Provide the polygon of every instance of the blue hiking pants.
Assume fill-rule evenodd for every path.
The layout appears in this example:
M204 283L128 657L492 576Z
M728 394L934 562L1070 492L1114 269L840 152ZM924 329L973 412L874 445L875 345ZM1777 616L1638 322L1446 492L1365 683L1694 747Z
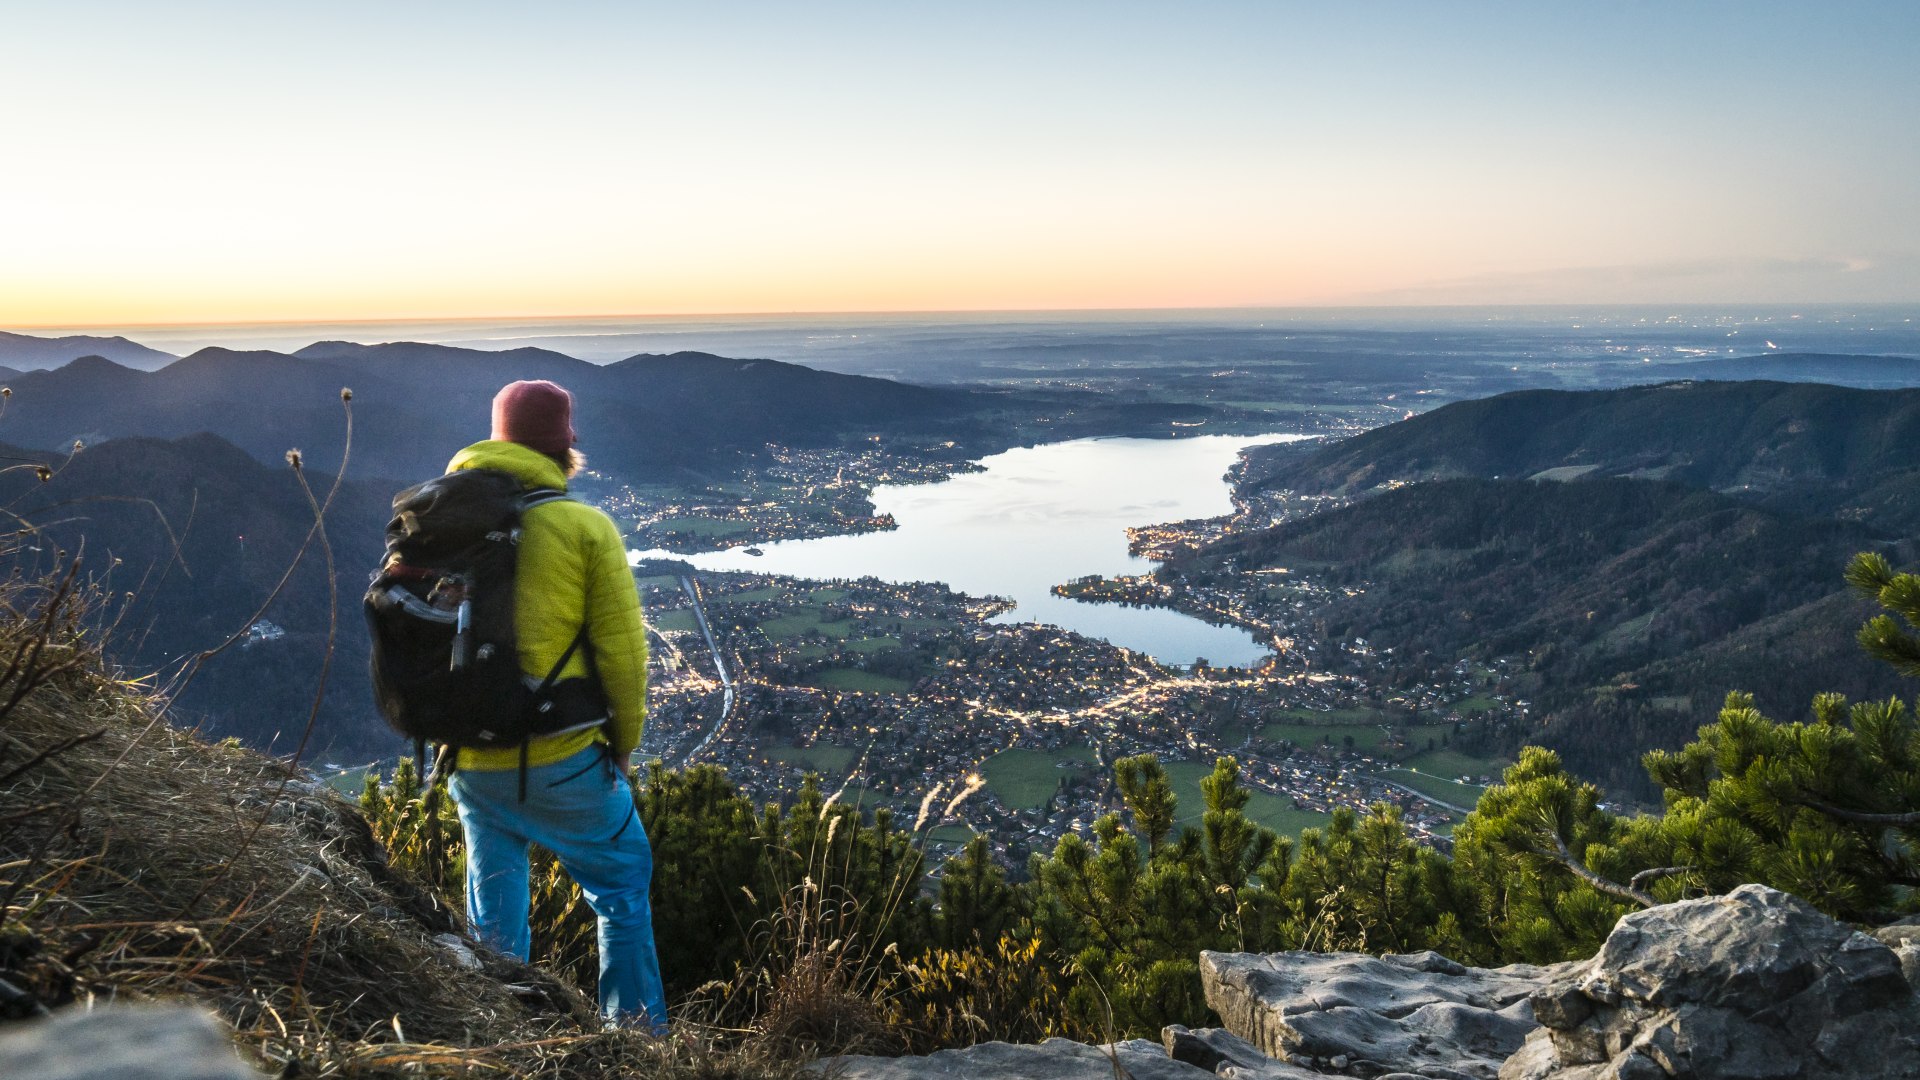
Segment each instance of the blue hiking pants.
M613 1022L664 1032L667 1016L650 911L651 851L632 790L603 745L597 744L561 761L528 769L525 802L521 803L519 770L456 771L449 784L463 826L467 848L466 881L468 916L476 938L497 949L526 961L530 950L530 842L554 852L598 917L599 999L603 1015Z

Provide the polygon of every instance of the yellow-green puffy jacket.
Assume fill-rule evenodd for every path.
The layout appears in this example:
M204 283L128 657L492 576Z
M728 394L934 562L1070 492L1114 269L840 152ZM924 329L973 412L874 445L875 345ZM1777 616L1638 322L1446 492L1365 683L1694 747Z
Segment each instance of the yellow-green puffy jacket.
M523 673L545 679L584 623L593 660L611 709L603 728L535 738L528 748L528 763L535 766L559 761L598 741L606 740L621 763L640 741L645 714L647 644L639 596L619 529L605 513L577 501L555 500L533 506L524 514L516 567L515 626ZM488 440L467 447L452 458L447 471L481 468L501 470L518 477L526 488L567 489L566 476L549 457L517 443ZM520 749L461 749L458 769L491 770L519 768ZM580 649L560 672L560 679L591 677L585 648Z

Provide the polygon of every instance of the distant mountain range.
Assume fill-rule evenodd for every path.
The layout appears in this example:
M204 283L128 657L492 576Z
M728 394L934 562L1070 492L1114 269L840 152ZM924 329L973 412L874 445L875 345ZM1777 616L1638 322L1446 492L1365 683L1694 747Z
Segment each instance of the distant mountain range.
M175 355L150 348L120 336L73 335L50 338L0 331L0 377L9 377L22 371L55 368L83 356L100 356L139 370L153 370L175 361Z
M536 348L494 352L422 344L358 345L328 341L289 354L205 348L153 372L137 371L99 357L82 358L55 370L26 373L10 380L13 393L0 431L14 444L50 449L126 436L176 437L215 432L264 462L276 462L288 447L301 447L317 469L337 465L345 436L340 390L352 388L355 429L353 475L405 479L437 474L453 451L487 435L490 399L502 384L520 378L554 378L575 393L582 448L597 465L623 477L651 477L665 470L710 468L739 459L771 442L803 446L830 445L869 434L938 431L947 439L977 431L979 414L999 404L994 396L832 373L772 361L727 359L702 353L640 355L604 367Z
M1813 382L1860 388L1888 389L1920 386L1920 357L1803 353L1771 353L1757 356L1726 357L1686 362L1670 362L1646 365L1644 375L1650 380L1709 380L1722 381L1765 380L1791 382Z

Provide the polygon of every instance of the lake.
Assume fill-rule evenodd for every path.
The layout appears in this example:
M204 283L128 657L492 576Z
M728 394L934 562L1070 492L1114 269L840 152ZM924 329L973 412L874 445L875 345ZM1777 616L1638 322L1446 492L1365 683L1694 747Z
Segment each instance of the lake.
M1126 527L1225 514L1233 509L1224 474L1244 447L1299 440L1307 436L1283 434L1258 436L1202 436L1173 440L1116 438L1078 440L1010 450L981 460L984 471L923 485L882 485L874 489L876 511L894 515L897 530L766 544L758 558L739 549L685 556L653 551L642 556L681 558L702 569L782 574L813 579L873 577L895 582L940 581L965 594L1008 596L1017 606L995 621L1049 623L1181 665L1203 656L1213 664L1246 665L1258 662L1270 651L1243 629L1219 626L1170 610L1077 602L1052 594L1052 586L1089 574L1140 574L1155 564L1127 552Z

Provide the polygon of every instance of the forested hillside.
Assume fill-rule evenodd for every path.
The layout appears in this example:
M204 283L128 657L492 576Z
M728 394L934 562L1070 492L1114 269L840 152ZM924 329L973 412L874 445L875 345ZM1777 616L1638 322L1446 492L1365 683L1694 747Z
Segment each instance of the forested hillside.
M0 473L0 500L14 520L34 526L7 560L27 575L60 569L66 556L80 556L84 576L98 585L103 620L112 623L105 650L132 675L159 674L164 689L191 656L240 634L279 586L278 594L249 634L204 665L181 692L173 716L186 725L206 720L210 734L240 736L253 746L290 751L302 734L318 684L330 624L326 550L316 538L282 586L316 518L297 472L284 460L275 467L262 464L227 441L205 434L176 439L114 439L70 456L3 448L0 455L20 466ZM374 709L364 672L368 633L357 609L361 584L380 556L391 491L383 484L349 481L341 486L327 514L327 533L340 591L338 650L314 749L370 754L393 745ZM326 499L334 477L308 471L303 478L317 500Z
M1732 493L1809 513L1846 517L1900 529L1916 524L1915 470L1920 467L1920 390L1861 390L1813 384L1752 381L1679 383L1582 392L1531 390L1457 403L1332 444L1303 457L1279 459L1248 491L1287 489L1316 494L1361 495L1411 482L1458 477L1503 478L1605 476L1663 479Z
M1406 681L1466 658L1518 657L1525 670L1519 685L1547 724L1533 739L1561 751L1574 771L1642 796L1651 794L1636 751L1678 745L1715 714L1727 690L1749 690L1780 715L1800 715L1815 692L1839 684L1863 694L1893 691L1891 675L1859 654L1851 640L1867 605L1844 590L1841 572L1852 553L1887 544L1890 538L1863 525L1788 514L1675 483L1608 478L1564 483L1459 479L1410 485L1293 523L1224 540L1167 568L1196 584L1220 584L1241 572L1278 567L1314 571L1362 592L1337 599L1317 616L1325 637L1363 639L1394 650L1394 678Z

